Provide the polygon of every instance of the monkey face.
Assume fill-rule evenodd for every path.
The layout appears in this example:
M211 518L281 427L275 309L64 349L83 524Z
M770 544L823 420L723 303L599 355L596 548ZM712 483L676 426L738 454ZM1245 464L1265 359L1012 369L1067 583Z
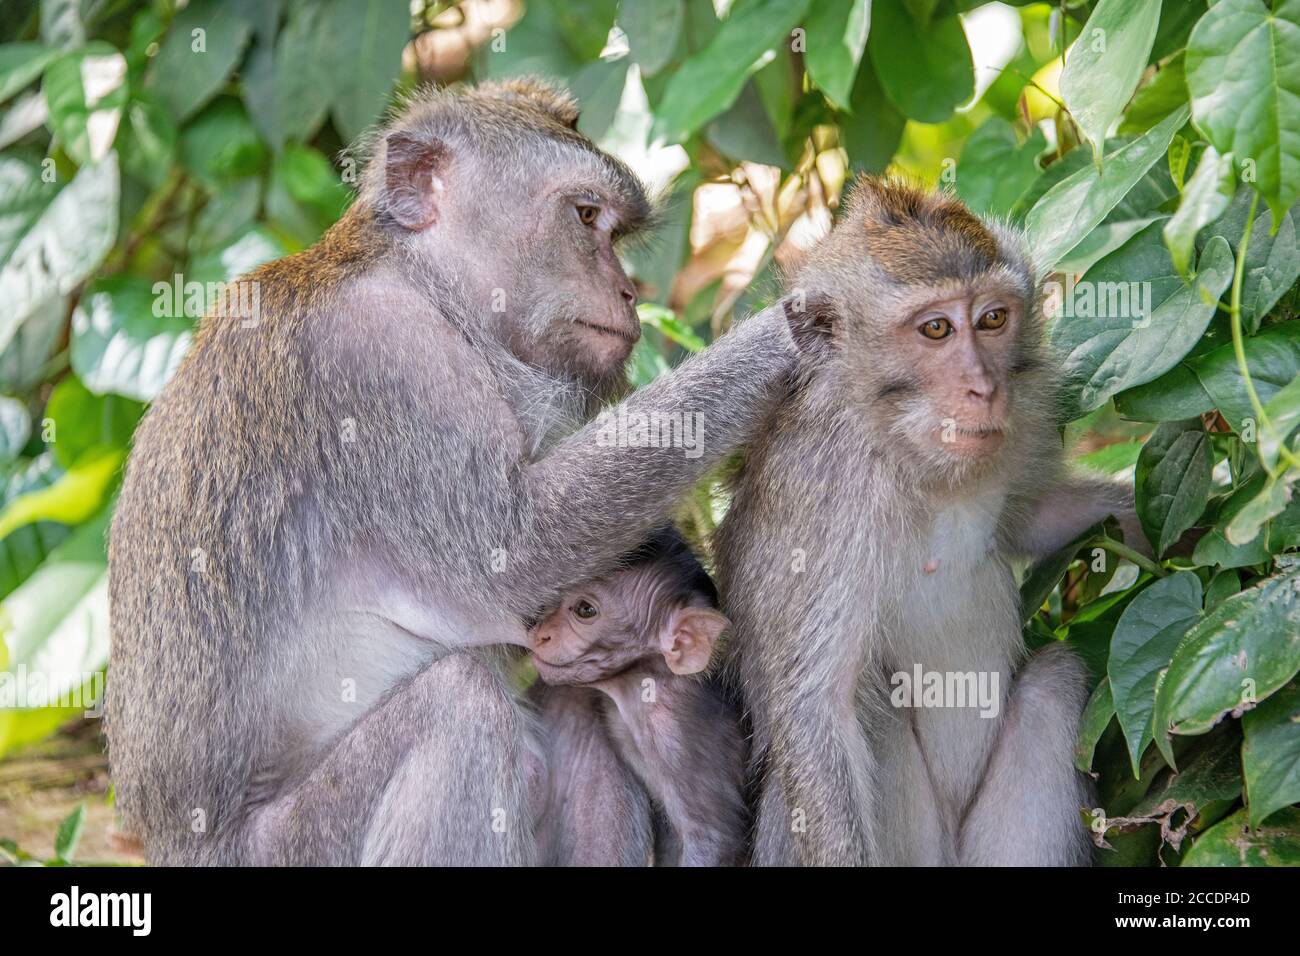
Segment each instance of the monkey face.
M610 588L594 585L586 589L566 594L561 604L529 632L529 641L539 675L544 682L551 684L586 684L617 675L650 653L647 642L640 639L640 627L625 614L619 596Z

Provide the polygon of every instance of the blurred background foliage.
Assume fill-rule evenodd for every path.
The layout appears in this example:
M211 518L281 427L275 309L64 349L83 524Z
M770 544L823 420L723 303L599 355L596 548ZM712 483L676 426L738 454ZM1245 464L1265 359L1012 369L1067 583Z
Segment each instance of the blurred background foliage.
M83 857L131 858L106 837L112 808L92 799L56 827L69 805L107 787L96 726L81 711L13 697L17 675L44 674L49 692L96 689L108 656L104 533L135 423L184 355L196 323L222 282L313 243L346 208L358 169L345 148L406 88L532 72L568 85L583 102L580 130L630 164L663 201L663 225L654 239L627 254L647 332L632 359L633 380L643 384L774 295L783 268L828 229L853 172L890 172L953 191L974 209L1021 224L1058 295L1049 299L1050 335L1066 359L1072 420L1063 437L1082 464L1132 480L1154 560L1104 526L1025 575L1026 644L1068 640L1089 662L1095 684L1075 758L1099 783L1099 806L1084 815L1110 864L1300 864L1300 504L1292 500L1300 419L1297 210L1300 193L1300 0L1061 0L1053 3L890 0L8 0L0 10L0 695L0 838L0 854L67 862L85 830ZM727 502L721 481L706 483L683 509L682 524L702 545Z

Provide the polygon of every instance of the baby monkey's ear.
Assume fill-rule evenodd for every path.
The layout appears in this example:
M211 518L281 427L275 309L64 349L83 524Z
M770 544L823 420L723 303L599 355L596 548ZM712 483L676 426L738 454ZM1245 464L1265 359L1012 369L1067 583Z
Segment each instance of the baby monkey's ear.
M697 673L707 668L717 639L730 625L729 618L712 608L688 607L673 612L661 634L660 645L667 665L673 673L683 675Z

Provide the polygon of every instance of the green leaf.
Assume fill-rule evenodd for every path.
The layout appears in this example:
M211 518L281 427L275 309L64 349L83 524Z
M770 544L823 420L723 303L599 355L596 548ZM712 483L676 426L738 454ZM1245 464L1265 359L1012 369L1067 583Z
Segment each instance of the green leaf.
M108 43L98 41L60 58L47 68L43 82L43 90L49 110L50 124L69 156L80 165L103 160L112 148L128 96L126 81L127 65L126 58Z
M1200 20L1190 35L1186 55L1186 72L1194 122L1221 154L1231 153L1239 169L1254 168L1254 184L1268 202L1275 215L1280 217L1300 196L1300 0L1278 0L1272 13L1262 0L1219 0Z
M725 112L710 122L706 132L707 141L724 156L734 161L746 160L783 168L790 165L753 81L749 81L734 104Z
M36 80L57 55L57 51L43 44L37 43L11 43L0 45L0 102L7 100Z
M339 38L334 34L335 20L327 12L336 0L329 0L329 5L300 3L292 6L287 24L278 36L274 52L272 71L267 75L257 74L252 78L257 92L251 100L246 92L246 100L252 112L264 111L272 118L261 121L260 126L275 124L278 128L276 145L287 140L305 142L313 136L325 118L333 97L338 73L333 56Z
M1224 538L1231 545L1237 546L1248 545L1258 537L1265 524L1284 511L1290 501L1293 476L1287 475L1276 477L1269 475L1262 490L1241 507L1223 529Z
M1113 475L1119 474L1135 467L1144 444L1139 441L1129 441L1127 442L1117 442L1080 456L1075 459L1077 464L1087 469Z
M61 524L50 522L38 522L21 528L0 540L0 598L4 598L30 577L54 549L67 537L69 528ZM58 480L64 473L51 453L46 452L24 463L11 475L6 483L0 483L0 505L4 505L32 491L49 486ZM4 656L4 645L0 642L0 658ZM0 670L4 663L0 660Z
M1219 506L1215 526L1197 542L1193 555L1193 561L1200 566L1215 566L1225 569L1237 568L1266 562L1270 557L1265 534L1257 534L1254 539L1243 543L1229 542L1225 531L1236 520L1236 516L1256 498L1266 483L1267 476L1260 473L1230 493Z
M1156 34L1161 8L1160 3L1133 3L1129 0L1099 0L1078 37L1070 48L1060 80L1060 89L1066 105L1083 135L1093 144L1095 157L1100 162L1107 131L1134 93L1148 60Z
M1196 237L1201 228L1219 218L1229 206L1236 188L1230 156L1221 156L1211 146L1206 148L1192 177L1186 186L1177 212L1164 226L1163 234L1176 270L1180 273L1186 273L1190 265Z
M348 63L346 72L336 73L331 111L340 132L346 139L352 139L380 118L401 66L402 52L410 36L410 6L407 0L365 0L362 4L351 0L347 3L335 3L325 8L326 14L334 20L333 32L336 42L331 52L334 62Z
M1202 590L1199 578L1191 572L1180 572L1155 582L1134 598L1124 611L1112 634L1107 670L1115 710L1126 740L1134 777L1138 777L1141 757L1152 738L1152 717L1157 676L1169 663L1182 637L1201 614Z
M52 521L72 526L86 520L101 508L118 475L125 453L122 449L93 451L81 456L76 463L49 486L30 491L13 499L0 512L0 538L5 538L22 528L42 522Z
M1296 219L1300 212L1300 205L1283 215L1275 232L1272 213L1262 209L1251 229L1244 266L1242 300L1242 319L1247 330L1253 332L1258 329L1264 317L1300 277L1300 239L1297 235ZM1207 229L1201 243L1211 241L1214 236L1222 236L1232 247L1235 255L1241 241L1250 204L1251 190L1239 190L1227 212Z
M179 120L184 120L193 115L223 87L240 60L251 33L251 27L234 5L217 0L192 0L173 20L153 62L149 84L168 105Z
M1287 439L1300 425L1300 377L1296 377L1264 403L1264 409L1268 420L1266 425L1261 423L1259 434L1259 454L1262 462L1270 471L1276 466L1281 448Z
M91 274L109 252L117 235L119 174L116 154L110 154L103 162L84 166L64 189L42 181L41 170L16 159L0 157L0 303L0 350L4 349L21 323L53 296L65 295Z
M869 45L877 77L886 94L905 116L924 123L939 123L947 119L957 107L971 98L975 90L972 57L962 25L955 12L936 17L926 24L912 17L903 0L874 0Z
M223 96L216 99L185 127L180 140L181 161L184 167L215 191L223 189L230 178L240 178L261 172L267 165L268 153L243 105L236 98Z
M118 146L124 169L156 188L164 182L171 169L178 138L178 131L169 110L156 96L146 90L133 95L126 108L126 131Z
M266 216L305 246L315 242L325 230L340 217L350 198L333 166L324 155L314 148L289 144L274 159L266 200Z
M143 412L143 406L136 402L110 395L94 396L76 376L67 376L55 386L46 405L45 416L53 421L54 431L50 444L61 464L70 468L86 456L106 451L125 451L135 426Z
M6 465L14 460L21 453L27 442L31 432L31 420L26 403L16 398L0 395L0 465Z
M812 80L825 94L831 103L842 109L849 107L854 81L866 47L871 23L871 0L845 0L833 3L823 2L814 3L806 22L807 46L805 53L805 65Z
M1078 407L1082 412L1098 407L1115 394L1154 379L1175 366L1199 341L1215 312L1219 296L1231 281L1234 263L1227 243L1219 240L1207 246L1200 259L1194 281L1190 285L1179 276L1162 241L1160 223L1153 223L1116 251L1100 260L1064 300L1064 307L1050 327L1051 341L1062 357L1070 383L1078 388Z
M611 28L614 24L619 0L533 0L548 6L559 28L562 40L579 59L589 61L596 59L604 48Z
M810 0L738 0L706 49L688 59L672 76L657 110L655 133L669 142L682 142L714 116L728 109L740 94L746 79L767 61L774 47L788 41L790 31L804 16Z
M1156 161L1164 156L1174 135L1187 122L1188 110L1184 107L1144 134L1107 155L1100 170L1094 165L1088 165L1068 176L1046 192L1028 212L1026 226L1036 263L1041 271L1050 271L1057 262L1097 226L1143 177Z
M1209 497L1213 456L1208 437L1198 419L1161 424L1148 440L1138 458L1135 481L1137 511L1146 537L1155 546L1156 554L1161 556L1201 516Z
M618 14L618 22L628 37L631 59L639 65L643 77L653 77L670 62L675 51L685 18L685 0L622 0Z
M1186 103L1188 97L1184 67L1184 58L1182 53L1161 67L1150 82L1137 91L1127 109L1118 130L1119 134L1139 134L1145 132Z
M1111 690L1109 679L1104 677L1091 696L1080 721L1079 733L1074 748L1074 765L1081 773L1088 773L1092 770L1093 759L1097 744L1116 713Z
M899 145L907 120L884 95L871 62L865 61L859 71L851 97L851 115L840 114L836 117L851 168L871 173L880 173L886 169Z
M1300 866L1300 809L1289 808L1278 812L1269 825L1251 830L1245 808L1201 834L1179 864L1183 867Z
M1254 387L1261 402L1267 403L1300 373L1300 322L1291 321L1271 326L1244 341L1246 361ZM1227 344L1189 362L1204 390L1234 430L1240 433L1247 418L1253 418L1254 413L1231 345Z
M110 518L108 508L77 530L51 553L46 562L23 584L0 603L0 618L7 623L2 635L11 669L24 665L29 673L43 673L46 678L44 703L54 705L85 689L107 660L109 641L105 536Z
M1229 712L1240 713L1286 684L1300 668L1300 569L1292 569L1264 579L1255 586L1232 597L1207 613L1188 633L1176 651L1157 693L1154 720L1156 742L1172 766L1173 757L1168 734L1194 735L1207 732Z
M1258 826L1279 809L1300 801L1300 684L1292 682L1243 716L1244 743L1242 749L1242 764L1247 789L1249 814L1252 825Z
M679 320L671 309L661 306L643 302L637 308L638 315L642 323L655 329L671 341L692 352L702 351L707 343Z
M982 124L966 141L957 166L956 187L958 195L976 214L1006 216L1039 176L1038 158L1046 149L1046 138L1036 127L1024 144L1020 143L1013 125L999 117L993 117Z
M75 810L61 821L58 827L54 842L54 850L56 858L63 863L71 863L85 827L86 807L85 803L80 803Z
M90 392L100 395L110 393L145 402L153 400L180 363L191 341L194 325L189 319L159 313L160 299L149 280L136 276L119 275L93 283L85 291L73 315L70 349L72 368Z

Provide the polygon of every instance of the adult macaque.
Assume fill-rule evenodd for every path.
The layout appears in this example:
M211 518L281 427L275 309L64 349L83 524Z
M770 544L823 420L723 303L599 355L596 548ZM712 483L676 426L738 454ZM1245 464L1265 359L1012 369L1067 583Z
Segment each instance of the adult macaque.
M533 81L517 81L454 93L422 93L377 135L355 204L315 247L254 271L259 315L218 308L138 430L112 530L110 561L113 642L106 727L119 806L153 863L370 863L523 864L536 858L527 782L535 769L525 715L501 675L507 654L486 645L527 644L523 620L556 603L566 587L600 573L661 524L676 497L754 432L785 388L796 354L787 320L775 309L746 322L711 349L627 399L630 413L698 413L708 429L702 455L602 441L596 423L563 437L624 384L623 365L639 333L634 290L616 257L617 242L639 230L650 209L631 172L577 132L574 101Z
M633 554L622 569L574 589L529 633L534 659L541 680L550 685L542 695L544 720L550 727L572 707L582 707L586 687L600 692L605 727L621 761L632 769L667 822L667 831L655 845L655 863L691 866L735 865L742 858L746 824L743 794L744 744L737 712L716 687L690 676L707 669L715 643L730 623L716 608L718 596L710 579L683 541L674 532L663 532ZM556 848L556 862L591 862L590 844L635 848L616 857L644 855L634 820L611 811L629 804L624 787L604 769L606 758L597 741L574 747L570 722L558 736L568 750L596 772L589 775L563 772L570 759L555 757L548 762L561 775L550 787L544 831L579 835L589 842L547 836L542 844Z
M1116 484L1071 475L1065 470L1053 391L1061 369L1045 349L1034 273L1017 236L996 223L983 223L953 199L882 180L859 183L842 223L808 256L784 302L825 335L826 363L810 375L753 447L718 539L719 585L734 626L733 659L754 724L754 772L762 778L754 862L828 864L1084 864L1090 844L1078 812L1087 802L1085 780L1071 765L1072 744L1085 696L1085 671L1065 646L1050 647L1024 662L1014 557L1049 554L1107 515L1132 511L1128 493ZM995 719L971 705L904 709L891 706L892 675L913 675L918 663L925 672L981 678L998 691Z

